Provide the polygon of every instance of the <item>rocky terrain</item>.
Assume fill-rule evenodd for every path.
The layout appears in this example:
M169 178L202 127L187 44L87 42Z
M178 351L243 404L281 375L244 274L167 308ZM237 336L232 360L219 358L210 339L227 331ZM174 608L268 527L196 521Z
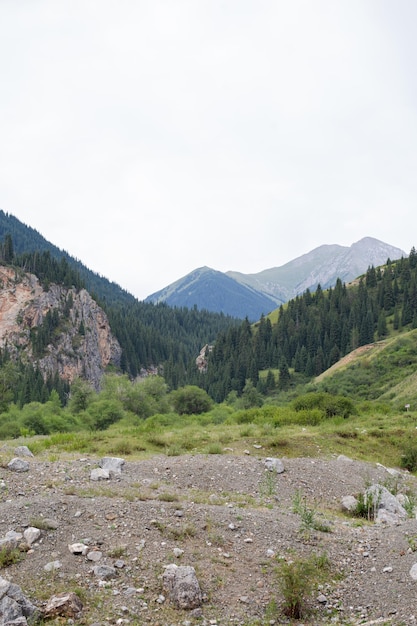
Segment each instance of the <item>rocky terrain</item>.
M282 460L285 472L280 473L267 467L260 448L238 457L230 450L221 455L167 457L163 455L119 464L120 470L107 472L100 459L92 457L27 457L18 449L21 471L7 463L17 454L13 448L2 448L0 538L13 538L23 551L21 560L0 570L2 578L19 586L25 597L42 612L53 594L75 592L83 605L79 612L55 619L61 623L182 625L271 624L290 623L281 611L282 599L279 583L279 562L326 555L330 567L325 580L306 601L309 609L301 624L415 624L417 615L416 597L417 585L412 568L417 562L417 524L415 518L393 518L387 523L375 523L341 512L342 497L362 493L371 484L385 485L393 492L413 494L417 486L415 477L376 465L353 461L344 457L325 459L302 458ZM201 592L201 603L188 609L177 608L162 580L169 564L194 568ZM317 530L293 509L297 498L321 525L329 526L330 532Z
M36 276L8 267L0 265L0 348L7 346L12 358L24 355L25 359L36 364L45 376L57 373L62 378L70 382L80 375L86 378L95 388L99 388L100 382L106 367L110 364L120 365L121 349L117 341L113 336L106 315L85 289L78 290L65 288L59 285L50 285L48 290L43 288ZM56 312L59 323L41 357L34 355L30 336L45 323L48 312ZM82 323L83 332L79 332Z

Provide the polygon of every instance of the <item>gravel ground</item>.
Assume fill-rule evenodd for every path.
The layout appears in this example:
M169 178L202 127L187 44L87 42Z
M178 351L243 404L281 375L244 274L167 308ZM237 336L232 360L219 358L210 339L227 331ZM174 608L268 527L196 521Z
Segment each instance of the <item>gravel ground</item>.
M341 512L340 501L343 496L362 492L369 483L393 484L394 479L385 467L342 459L283 459L285 470L282 474L266 471L262 450L255 450L249 455L235 457L232 453L174 457L158 456L140 461L127 461L120 477L98 482L90 481L90 471L97 467L99 459L91 457L61 459L51 462L31 457L29 473L17 473L0 467L0 480L4 480L0 510L0 538L10 531L23 532L27 526L47 526L47 519L55 529L45 529L21 561L1 570L1 575L19 585L26 596L41 608L53 593L77 590L85 605L79 623L179 625L202 624L279 624L288 622L280 612L281 599L277 579L278 558L290 560L296 555L326 554L332 567L327 582L309 598L310 613L302 624L415 624L417 585L409 573L417 555L411 548L414 536L417 546L417 524L414 518L393 526L378 525L354 519ZM163 596L161 576L165 565L172 563L194 566L204 597L201 611L196 613L177 610ZM292 511L295 494L302 494L308 507L316 511L316 519L329 524L332 532L300 532L301 517ZM96 564L115 566L117 576L105 582L92 572ZM74 555L67 547L75 542L85 542L90 552L101 553L99 561L89 560L100 555ZM395 481L413 491L417 489L416 477L403 473ZM48 572L43 568L50 562L59 562L59 568Z

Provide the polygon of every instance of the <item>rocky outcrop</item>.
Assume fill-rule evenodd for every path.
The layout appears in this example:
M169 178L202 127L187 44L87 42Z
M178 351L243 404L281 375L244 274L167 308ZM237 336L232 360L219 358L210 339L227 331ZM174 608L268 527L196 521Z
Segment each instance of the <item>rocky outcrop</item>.
M0 267L0 348L7 346L12 358L20 357L37 365L45 377L57 373L62 378L71 382L77 377L83 377L98 389L105 368L110 364L119 365L121 354L120 346L112 334L106 315L86 290L69 289L59 285L50 285L48 290L43 289L36 276L6 267ZM48 314L54 314L55 327L42 351L34 350L33 337L48 321Z

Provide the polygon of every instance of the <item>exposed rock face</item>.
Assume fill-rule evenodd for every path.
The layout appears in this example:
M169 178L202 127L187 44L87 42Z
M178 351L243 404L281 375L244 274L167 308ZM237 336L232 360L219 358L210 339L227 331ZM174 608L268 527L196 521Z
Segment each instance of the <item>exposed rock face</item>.
M12 268L0 266L0 348L7 345L12 357L17 357L18 353L36 364L45 376L57 372L60 377L71 382L80 375L98 388L106 366L111 363L119 366L121 354L121 348L111 332L107 317L104 312L84 289L79 291L52 284L46 292L35 275L16 271ZM53 337L40 356L34 353L31 337L31 331L42 326L49 311L58 317L58 325L54 330Z

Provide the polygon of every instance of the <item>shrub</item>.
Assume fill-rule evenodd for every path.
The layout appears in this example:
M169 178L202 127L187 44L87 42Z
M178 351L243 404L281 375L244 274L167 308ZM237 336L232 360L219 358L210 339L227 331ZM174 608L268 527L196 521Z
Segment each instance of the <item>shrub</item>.
M325 555L317 555L313 554L307 559L298 558L288 562L282 562L278 569L278 585L283 597L282 609L284 614L291 619L301 619L307 615L308 611L308 600L317 584L329 567L329 561Z
M401 467L410 471L413 472L417 470L417 444L410 444L405 448L401 458Z
M181 414L195 415L207 412L212 408L212 401L207 392L196 386L188 385L172 392L170 395L174 408L178 414L183 415Z

